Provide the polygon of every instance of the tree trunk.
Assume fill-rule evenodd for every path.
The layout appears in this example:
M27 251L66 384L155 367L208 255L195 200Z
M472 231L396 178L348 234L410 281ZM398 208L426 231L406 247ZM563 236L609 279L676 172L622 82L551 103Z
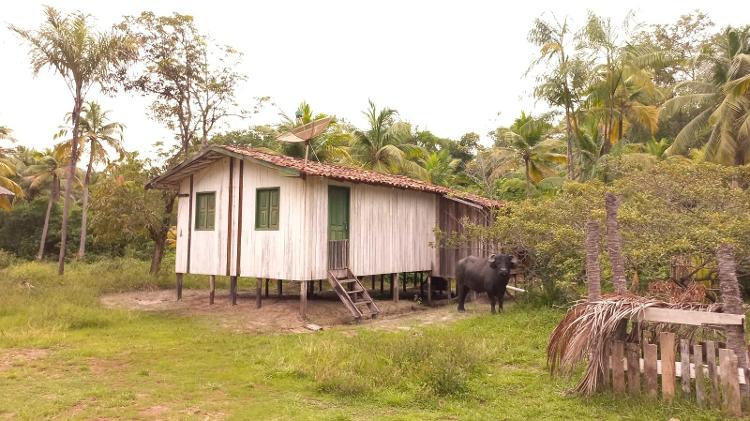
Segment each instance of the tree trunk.
M166 242L166 237L162 238L156 239L154 241L155 243L149 273L150 275L154 275L158 274L162 260L164 255L164 251Z
M73 123L73 135L71 141L71 154L65 186L63 211L61 229L61 239L58 266L58 274L63 276L64 272L69 215L72 201L73 180L75 176L75 171L78 158L79 126L81 108L83 100L80 86L76 86L75 102L72 115Z
M599 252L600 230L599 223L594 220L587 220L585 227L585 231L586 235L585 240L586 266L586 275L588 286L588 300L598 300L601 295L601 275L599 261Z
M607 247L612 269L614 290L618 294L624 294L627 290L627 281L625 276L624 261L622 253L622 239L619 230L619 225L617 219L617 213L619 206L619 201L615 195L611 193L607 193L605 197Z
M59 182L57 176L53 175L52 185L52 189L48 202L48 206L46 211L42 234L41 237L39 251L36 258L37 260L41 260L43 258L45 249L49 226L49 222L53 205L57 201L59 193Z
M566 119L567 141L567 176L569 180L573 180L575 178L574 169L573 148L573 144L571 122L571 116L569 107L566 103L565 109Z
M718 267L718 275L720 283L722 307L723 313L740 314L744 314L742 306L742 299L736 274L736 266L732 247L727 244L723 244L718 247L717 253ZM733 350L737 357L739 367L743 368L747 368L747 348L744 339L744 329L742 325L736 326L727 326L725 329L727 348Z
M158 274L163 256L168 233L171 225L170 224L172 212L174 205L176 194L172 192L164 191L162 195L164 202L164 213L161 222L159 226L151 229L151 236L154 243L154 251L152 257L151 265L149 273L152 275Z
M85 254L87 230L87 217L89 198L89 187L93 164L94 156L94 143L92 140L90 147L90 155L86 173L83 184L82 205L81 228L80 232L79 247L77 255L77 259L82 259Z
M530 197L531 193L531 184L529 171L530 165L529 160L528 158L524 158L525 169L526 187L526 194L527 198Z

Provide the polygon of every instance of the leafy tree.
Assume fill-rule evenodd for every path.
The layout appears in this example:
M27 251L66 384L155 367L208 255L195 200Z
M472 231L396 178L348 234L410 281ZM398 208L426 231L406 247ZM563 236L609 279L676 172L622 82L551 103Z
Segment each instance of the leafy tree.
M494 133L495 141L495 147L488 152L497 163L495 170L498 174L506 173L519 167L523 168L524 176L527 186L527 195L531 194L532 186L553 173L555 165L567 163L566 155L555 152L564 148L564 144L558 139L547 137L551 127L546 116L538 118L522 113L509 128L500 128Z
M396 121L397 111L389 108L377 109L374 103L370 100L368 109L362 112L368 119L369 127L366 131L358 130L354 132L351 147L351 156L355 162L365 168L383 172L396 173L402 173L414 176L423 176L424 170L418 164L408 159L410 154L418 157L422 149L412 141L411 128L408 123Z
M106 83L110 81L114 70L132 60L135 47L133 40L129 37L109 32L95 32L90 25L88 16L79 12L65 16L52 7L45 7L45 22L36 30L27 30L11 25L10 29L31 45L30 56L32 68L35 74L45 67L51 68L62 77L73 98L72 117L72 137L70 143L70 157L65 185L63 214L61 232L61 242L58 271L61 276L64 272L64 268L69 216L72 200L72 185L79 156L80 116L86 95L90 88L98 83Z
M107 167L96 184L92 185L91 200L91 229L94 244L117 253L123 253L130 247L137 251L147 249L147 245L150 240L158 252L152 253L151 272L158 271L163 255L157 254L164 252L164 244L159 244L162 239L161 230L165 219L170 220L172 212L165 208L161 192L153 190L146 190L144 185L161 171L159 167L151 167L149 161L140 159L137 152L126 152L122 160Z
M127 36L137 39L139 43L138 58L139 65L127 73L121 73L121 80L126 88L152 97L151 113L154 118L176 132L178 143L175 154L167 162L168 167L189 156L191 149L199 144L204 147L217 124L233 113L235 88L244 78L233 70L238 60L238 53L233 48L213 46L209 39L199 32L191 16L175 13L170 16L158 16L151 12L143 12L138 17L128 16L117 28ZM151 273L156 274L159 269L171 223L170 219L174 209L175 192L162 191L163 210L154 214L161 217L161 225L150 224L155 244ZM218 64L211 61L218 55Z

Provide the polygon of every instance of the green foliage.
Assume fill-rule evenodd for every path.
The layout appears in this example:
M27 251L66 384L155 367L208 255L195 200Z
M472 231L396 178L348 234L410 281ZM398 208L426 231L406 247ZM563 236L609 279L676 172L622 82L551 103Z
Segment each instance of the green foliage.
M17 263L18 259L16 258L15 254L12 253L2 249L0 249L0 269L4 269L16 263Z
M609 190L619 195L622 201L619 217L627 269L630 275L637 273L642 282L665 279L668 275L672 256L691 255L699 264L706 263L708 268L715 267L714 258L715 249L721 242L735 244L742 269L750 263L746 258L750 250L750 237L746 228L750 222L750 191L734 186L749 186L750 167L731 168L709 163L694 163L680 159L671 159L640 167L630 160L631 155L611 155L606 172L613 182L609 185L594 181L586 183L566 182L557 195L516 202L509 202L501 209L493 226L488 229L474 227L470 236L477 237L490 244L499 244L503 250L529 255L531 277L538 279L541 292L550 299L571 299L578 296L584 281L584 223L589 218L602 219L604 214L604 193ZM603 251L602 258L606 263L607 257ZM605 264L605 279L608 270Z

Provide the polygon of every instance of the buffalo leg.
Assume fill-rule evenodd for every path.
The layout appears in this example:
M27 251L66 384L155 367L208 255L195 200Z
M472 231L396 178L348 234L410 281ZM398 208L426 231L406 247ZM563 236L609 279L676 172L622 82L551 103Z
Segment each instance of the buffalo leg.
M458 311L460 312L464 312L465 310L464 306L467 294L468 294L469 288L463 285L460 285L459 295L458 302Z
M488 294L490 300L491 306L491 313L494 314L496 313L496 296L491 294Z

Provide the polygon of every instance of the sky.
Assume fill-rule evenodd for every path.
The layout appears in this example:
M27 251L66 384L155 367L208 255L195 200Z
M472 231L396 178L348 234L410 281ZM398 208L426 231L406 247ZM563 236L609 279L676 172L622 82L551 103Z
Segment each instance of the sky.
M679 16L701 8L719 26L748 24L747 14L737 13L737 2L704 0L604 2L600 1L456 1L379 0L375 1L334 0L300 1L285 0L263 1L146 1L42 0L0 3L0 49L3 59L0 69L0 125L10 127L19 144L40 149L54 144L53 136L72 107L72 98L61 78L48 69L33 76L28 58L28 47L7 27L10 23L31 30L43 22L43 5L50 5L65 12L80 11L94 16L96 25L103 29L120 21L123 15L135 15L147 9L159 14L192 14L199 29L220 43L231 45L245 55L238 71L248 78L238 89L238 103L250 109L255 103L254 97L269 96L273 103L252 118L228 120L219 130L243 129L253 125L279 122L281 111L291 115L302 100L309 102L315 111L335 115L363 128L367 100L396 109L403 120L439 136L455 138L472 131L484 135L498 126L507 125L522 111L541 111L547 108L532 97L534 77L524 75L536 52L526 38L535 17L567 17L574 27L584 22L588 10L620 23L631 9L643 24L674 22ZM174 142L174 134L148 116L149 99L129 94L103 95L94 89L86 99L99 101L111 119L125 124L125 148L150 156L156 141Z

